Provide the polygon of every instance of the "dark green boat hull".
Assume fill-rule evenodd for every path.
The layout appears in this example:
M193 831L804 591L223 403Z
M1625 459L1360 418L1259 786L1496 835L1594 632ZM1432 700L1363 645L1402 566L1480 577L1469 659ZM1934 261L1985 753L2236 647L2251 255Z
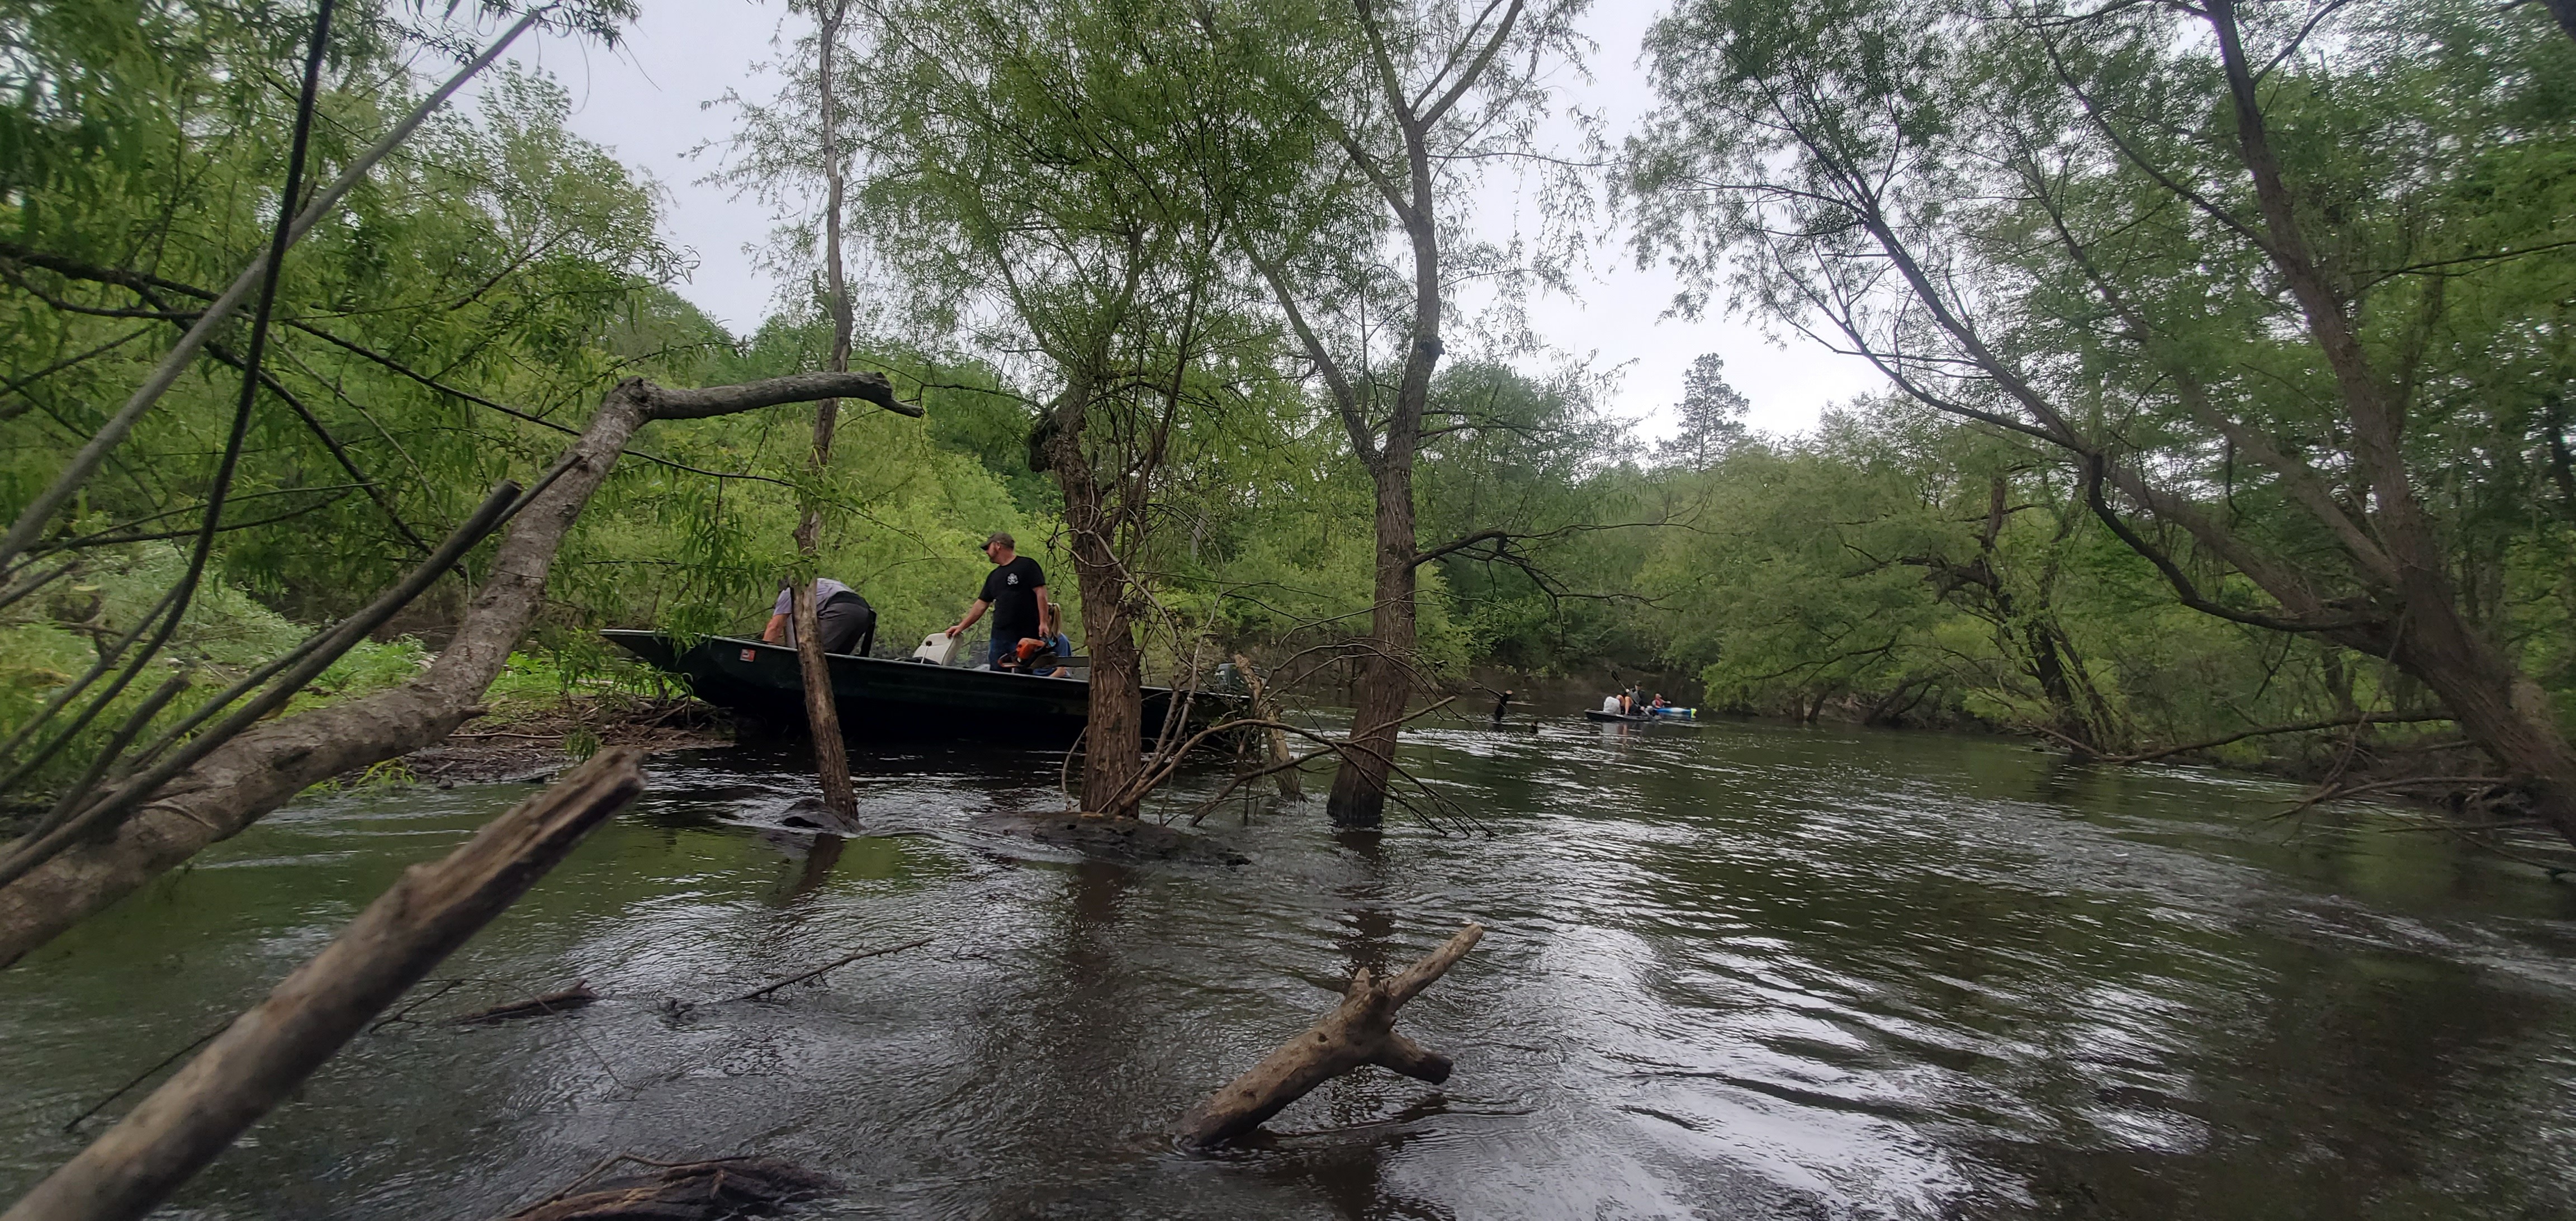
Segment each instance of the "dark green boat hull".
M841 654L827 654L837 709L845 737L855 741L972 739L1049 746L1071 746L1087 724L1089 683L1082 679L1041 677ZM762 727L801 733L806 722L797 652L791 647L738 638L712 636L684 649L669 638L652 631L610 630L600 634L655 667L683 678L698 697ZM1149 738L1159 733L1173 698L1169 688L1145 688L1143 731ZM1190 701L1191 722L1203 722L1228 707L1227 699L1203 693Z

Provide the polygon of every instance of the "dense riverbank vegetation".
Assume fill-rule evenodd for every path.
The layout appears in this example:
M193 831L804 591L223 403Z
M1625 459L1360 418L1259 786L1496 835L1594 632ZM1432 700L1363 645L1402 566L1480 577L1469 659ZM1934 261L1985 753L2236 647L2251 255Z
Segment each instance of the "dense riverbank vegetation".
M1521 245L1461 228L1482 161L1537 152L1547 71L1576 57L1575 5L1396 13L1392 53L1337 8L924 4L844 5L853 229L876 253L852 367L881 369L926 419L846 412L830 467L813 473L796 408L663 422L630 449L566 538L528 643L571 675L606 664L591 627L754 630L795 552L800 490L825 507L819 565L875 602L888 650L952 621L980 578L985 531L1028 539L1080 624L1107 616L1158 677L1246 649L1323 697L1380 656L1416 691L1461 685L1467 672L1695 674L1711 707L1785 716L2008 729L2107 757L2303 724L2216 748L2226 759L2507 779L2547 818L2576 781L2576 487L2566 434L2576 273L2576 43L2538 7L2442 2L2152 10L1706 0L1669 15L1645 48L1665 104L1610 163L1563 183L1632 224L1637 257L1677 262L1706 296L1876 361L1892 382L1797 437L1751 435L1715 355L1682 388L1616 386L1453 299L1528 271ZM712 386L824 367L832 330L820 290L738 337L694 311L647 184L567 129L564 92L542 76L503 68L386 162L286 259L246 433L229 447L249 337L226 330L18 560L0 619L0 726L33 794L75 779L162 677L131 680L76 726L103 650L158 616L202 540L208 575L159 661L209 693L395 581L504 477L538 478L620 378ZM0 47L0 514L19 515L268 237L295 127L302 9L76 1L6 9ZM311 126L314 161L338 166L418 99L465 31L402 7L357 7L335 27ZM441 644L490 560L488 546L302 697L307 703L402 682ZM745 117L728 173L780 200L812 194L812 72ZM1427 105L1454 87L1454 112L1390 118L1375 70L1393 54ZM814 232L791 230L775 251L793 283L814 266ZM1675 397L1680 435L1648 445L1634 413ZM229 449L222 521L199 533ZM561 19L599 37L616 11ZM1413 540L1390 574L1389 528Z

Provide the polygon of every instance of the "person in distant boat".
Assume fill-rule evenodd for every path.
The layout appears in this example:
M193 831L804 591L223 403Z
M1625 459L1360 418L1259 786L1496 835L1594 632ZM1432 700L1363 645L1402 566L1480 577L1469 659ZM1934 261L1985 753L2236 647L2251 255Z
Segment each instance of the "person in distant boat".
M1020 640L1039 637L1048 603L1044 574L1034 560L1016 555L1013 537L1000 531L989 535L983 548L989 561L995 565L967 613L945 633L953 640L992 610L993 624L986 665L990 668L1004 668L1004 661L1015 658Z
M1492 713L1492 720L1498 723L1504 720L1514 692L1507 689L1500 692Z
M1605 697L1601 709L1603 713L1613 715L1626 715L1626 700L1621 694L1612 694Z
M856 653L864 656L872 646L877 614L864 598L842 583L824 576L815 582L814 595L823 651L827 653ZM761 637L764 642L790 644L795 643L792 609L791 580L782 577L772 615Z
M1660 712L1671 706L1660 693L1655 693L1649 706L1649 712Z

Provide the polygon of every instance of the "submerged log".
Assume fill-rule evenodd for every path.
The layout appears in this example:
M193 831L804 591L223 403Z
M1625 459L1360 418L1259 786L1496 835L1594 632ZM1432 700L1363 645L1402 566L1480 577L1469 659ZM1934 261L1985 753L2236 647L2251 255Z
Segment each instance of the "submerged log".
M1377 981L1365 967L1354 975L1341 1005L1194 1108L1181 1121L1178 1137L1184 1144L1205 1148L1245 1135L1325 1081L1368 1064L1434 1084L1446 1081L1452 1069L1452 1061L1393 1030L1397 1010L1450 969L1482 937L1484 927L1470 922L1439 948L1387 981Z
M0 1215L0 1221L102 1221L141 1217L285 1097L379 1012L514 901L568 853L588 831L642 792L641 751L610 747L556 784L490 822L469 841L436 863L412 866L324 948L112 1128Z
M497 1005L460 1016L452 1020L455 1025L487 1024L516 1019L551 1015L590 1005L600 999L597 993L589 988L585 981L578 981L569 988L515 1002Z
M685 1163L661 1163L626 1155L609 1159L549 1199L510 1215L505 1221L712 1221L771 1213L793 1203L814 1198L837 1186L830 1179L782 1161L752 1156ZM579 1190L607 1168L625 1160L654 1168L648 1172L601 1182L587 1190Z

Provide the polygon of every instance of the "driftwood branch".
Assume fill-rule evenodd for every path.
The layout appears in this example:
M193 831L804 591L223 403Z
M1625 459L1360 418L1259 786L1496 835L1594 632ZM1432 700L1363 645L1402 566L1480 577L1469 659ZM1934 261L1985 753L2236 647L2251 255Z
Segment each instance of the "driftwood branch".
M641 751L611 747L555 785L502 815L441 861L412 867L322 950L112 1128L17 1202L0 1221L109 1221L143 1216L280 1101L380 1011L511 904L567 854L587 832L642 792Z
M1202 1149L1245 1135L1325 1081L1370 1063L1435 1085L1446 1081L1452 1062L1393 1030L1397 1010L1445 973L1476 944L1486 930L1471 922L1437 949L1390 979L1380 982L1364 967L1353 976L1341 1005L1194 1108L1180 1121L1179 1140Z

